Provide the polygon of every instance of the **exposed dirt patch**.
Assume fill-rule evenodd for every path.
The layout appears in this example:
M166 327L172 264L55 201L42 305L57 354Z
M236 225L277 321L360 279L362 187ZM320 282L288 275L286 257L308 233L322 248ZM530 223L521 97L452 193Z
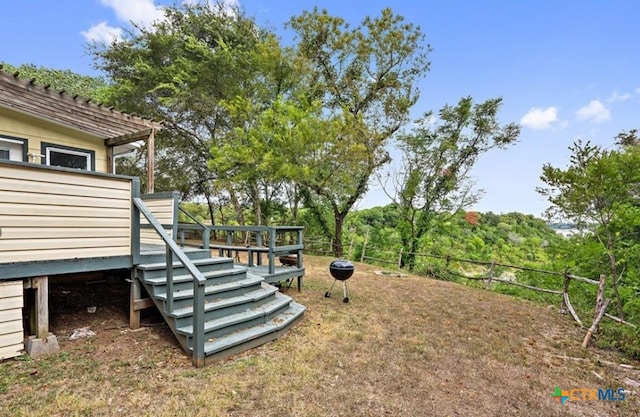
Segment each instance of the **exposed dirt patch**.
M176 360L183 366L189 366L189 359L184 353L159 312L154 307L142 311L141 329L133 330L129 329L129 283L122 278L111 277L107 279L97 279L81 282L51 283L50 288L50 329L57 336L62 352L74 352L82 353L87 349L91 354L91 358L109 363L131 363L140 362L142 367L150 354L170 354L168 359ZM96 334L92 336L73 338L74 332L86 329Z
M61 353L39 360L10 360L0 364L0 415L23 416L111 415L282 416L397 416L639 416L637 396L629 393L624 401L569 401L562 406L550 396L556 388L617 388L638 389L628 385L628 379L640 381L640 364L625 360L614 352L579 348L584 333L554 307L546 307L474 288L413 276L399 277L375 275L373 267L357 264L355 274L348 282L350 303L343 303L339 283L334 287L331 299L323 296L333 281L327 269L331 258L305 257L307 275L302 293L288 287L281 290L309 308L302 322L279 340L205 368L194 369L157 313L149 312L143 316L143 330L128 330L128 285L124 283L68 284L52 287L51 326L61 345ZM72 331L85 326L96 332L96 337L69 341ZM619 362L631 365L634 369L619 367ZM86 310L95 305L95 314Z

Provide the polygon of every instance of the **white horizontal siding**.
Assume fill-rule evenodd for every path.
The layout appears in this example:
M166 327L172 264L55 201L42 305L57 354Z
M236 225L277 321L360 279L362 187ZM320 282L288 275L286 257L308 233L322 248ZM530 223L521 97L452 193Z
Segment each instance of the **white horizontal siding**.
M104 177L80 173L46 170L35 167L0 165L0 263L117 256L128 256L131 251L131 181L127 179Z
M149 199L144 201L145 204L149 209L161 225L172 225L174 221L174 202L173 198L164 198L162 199ZM164 245L164 241L161 239L153 228L144 227L146 228L141 228L140 237L141 235L141 243L146 244ZM149 224L146 218L141 214L141 225L147 225ZM166 226L165 230L171 237L172 233L171 226Z
M10 358L20 355L23 348L23 342L24 334L22 320L23 294L23 285L22 281L11 281L7 282L0 282L0 360Z

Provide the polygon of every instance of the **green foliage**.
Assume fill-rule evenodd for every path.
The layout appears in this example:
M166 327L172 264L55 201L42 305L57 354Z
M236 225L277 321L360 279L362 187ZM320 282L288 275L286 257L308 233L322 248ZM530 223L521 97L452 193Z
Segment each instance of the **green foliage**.
M199 196L209 202L211 212L216 204L231 203L236 210L238 219L243 223L243 209L249 201L260 207L255 191L258 185L252 183L227 181L226 173L208 169L211 149L225 144L234 128L234 117L225 104L237 97L249 97L257 101L262 100L262 91L273 84L268 82L264 69L265 51L280 50L272 34L259 27L239 9L230 12L221 4L184 4L180 6L165 8L166 19L155 23L153 29L130 33L124 40L108 45L94 45L92 50L98 67L106 73L112 83L106 95L110 103L129 112L163 120L164 128L156 139L156 190L180 190L184 199ZM128 160L126 166L135 173L140 161ZM246 189L251 189L250 197L244 198Z
M635 359L640 359L640 343L638 342L640 339L640 329L623 326L618 324L605 321L601 323L600 330L602 336L596 342L598 346L602 348L615 349L621 351Z
M317 121L313 129L296 121L292 123L281 117L275 118L273 137L284 141L282 149L290 155L283 169L293 175L292 179L307 189L305 204L316 214L326 236L333 240L336 256L342 255L342 230L345 219L355 203L366 193L371 175L390 160L385 147L390 138L407 120L410 108L417 101L418 93L415 84L429 69L428 53L430 48L422 42L424 37L419 28L405 22L403 17L396 15L389 9L384 9L378 17L365 17L359 25L351 27L342 19L315 8L289 20L288 26L295 32L297 44L295 50L301 76L299 85L290 105L302 108ZM328 220L323 213L329 209L334 219Z
M640 207L638 203L640 187L640 150L634 145L624 147L619 150L605 150L600 147L579 141L569 148L572 153L569 167L565 169L555 168L547 164L543 168L542 179L547 186L537 189L541 194L547 197L552 205L547 212L550 218L555 217L565 218L584 228L588 228L590 233L580 240L584 247L579 247L575 253L569 254L568 259L584 258L583 254L587 252L592 257L586 261L600 268L596 273L608 272L609 278L608 282L612 290L619 316L625 318L624 304L626 301L618 285L637 285L640 278L637 273L634 260L638 260L637 234L640 229ZM622 134L617 138L625 143L634 143L627 135ZM621 135L626 139L620 139Z
M431 231L420 239L417 249L417 253L483 261L494 261L508 264L537 266L546 265L554 261L556 255L549 251L549 247L559 247L564 239L550 228L544 221L533 216L519 213L498 214L490 213L477 213L477 222L473 224L469 223L466 212L460 211L454 215L442 215L434 219ZM364 241L367 235L366 256L383 259L394 263L398 261L398 255L402 247L402 237L398 227L400 221L400 208L393 203L387 206L361 210L353 213L345 224L346 231L344 245L350 245L354 241L351 259L359 259ZM432 258L425 261L417 257L415 272L424 273L427 265L436 261ZM519 237L514 244L514 236ZM311 231L307 236L314 236Z
M597 279L609 267L609 258L602 250L601 244L593 234L577 235L571 238L565 238L555 232L541 219L519 213L496 214L490 212L469 214L461 211L453 215L442 215L434 218L431 230L419 240L418 253L439 256L416 256L414 272L471 286L484 287L486 281L472 281L464 279L462 275L484 277L489 273L489 265L475 265L454 260L461 259L483 262L495 261L499 263L558 272L568 271L576 275ZM351 259L359 260L366 240L366 261L385 267L396 265L402 245L399 227L400 209L395 203L383 207L355 211L346 224L345 244L352 246ZM636 265L640 264L640 246L636 234L627 234L621 242L619 265L624 267L624 273L619 276L620 295L624 301L625 319L640 326L640 290ZM606 320L601 323L601 335L597 342L598 346L619 349L632 357L640 358L639 330ZM560 275L551 275L538 272L495 266L492 276L512 280L535 287L562 291L565 279ZM572 280L569 288L570 300L579 317L588 324L593 316L597 290L596 286ZM492 290L560 308L562 301L558 295L545 293L494 281ZM615 297L614 291L609 287L604 294L606 298Z
M453 213L477 201L480 192L474 191L468 174L480 155L493 149L505 148L517 140L520 129L515 123L502 126L498 123L497 116L502 100L498 98L474 104L471 97L464 97L455 106L445 105L439 112L435 123L431 112L427 112L412 131L399 137L399 146L403 154L403 165L395 181L400 188L396 191L401 220L398 226L402 237L404 251L403 262L412 270L415 265L415 253L420 245L420 241L435 224L437 218L448 213ZM480 243L476 242L477 250L481 249Z
M49 86L56 91L63 91L70 96L77 96L86 99L90 99L101 102L104 91L107 87L106 81L101 77L96 77L77 74L69 70L63 70L41 67L31 64L22 64L17 67L4 62L0 62L3 70L10 73L19 74L19 77L26 79L34 79L38 85Z

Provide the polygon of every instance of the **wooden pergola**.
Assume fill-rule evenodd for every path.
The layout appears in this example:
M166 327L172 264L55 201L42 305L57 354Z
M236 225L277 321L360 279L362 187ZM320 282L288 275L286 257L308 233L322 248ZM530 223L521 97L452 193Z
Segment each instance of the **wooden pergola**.
M109 173L115 173L113 161L114 153L114 147L141 141L147 141L147 193L153 193L154 187L154 163L155 133L162 128L162 123L114 110L114 107L106 107L101 104L95 104L89 99L73 96L62 90L58 91L54 90L48 85L43 86L36 83L36 79L26 79L20 78L18 73L11 74L1 71L0 65L0 106L91 135L103 140L107 151L107 164Z

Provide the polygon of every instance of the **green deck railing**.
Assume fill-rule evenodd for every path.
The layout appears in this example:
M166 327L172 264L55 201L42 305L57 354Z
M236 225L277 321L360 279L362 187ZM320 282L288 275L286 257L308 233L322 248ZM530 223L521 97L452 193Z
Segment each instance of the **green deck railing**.
M171 313L173 308L173 264L174 256L182 264L193 278L193 353L192 358L193 364L197 367L203 366L205 362L204 341L205 343L204 328L205 287L206 279L175 241L165 230L162 224L160 224L145 204L141 197L133 197L134 217L139 219L140 213L144 216L155 231L165 243L166 261L166 291L165 312ZM134 250L133 259L140 259L139 229L138 230L138 244L134 246ZM137 246L137 253L135 253L135 246Z
M269 274L274 274L277 256L285 254L297 254L297 268L303 268L303 260L302 253L304 248L303 237L304 226L241 226L219 225L205 225L181 207L180 211L192 219L195 223L179 223L178 228L181 245L184 245L184 232L190 230L196 230L202 233L202 247L208 249L218 249L220 253L232 258L232 252L248 252L248 266L262 265L262 254L266 254L268 261L267 268ZM276 237L288 233L295 233L294 244L285 244L284 240L280 243ZM219 238L223 236L221 241L211 244L210 239L213 232ZM244 236L240 242L237 238L238 234Z

